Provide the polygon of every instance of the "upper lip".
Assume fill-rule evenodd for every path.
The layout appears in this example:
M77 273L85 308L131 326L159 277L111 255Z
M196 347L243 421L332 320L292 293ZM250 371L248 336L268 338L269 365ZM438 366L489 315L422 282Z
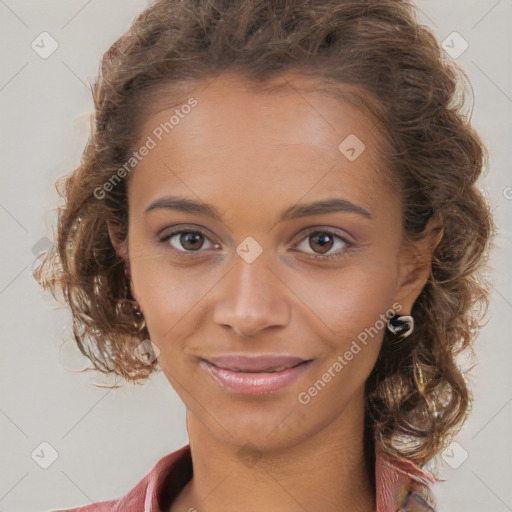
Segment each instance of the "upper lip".
M271 355L251 356L226 355L224 356L209 357L208 359L204 359L219 368L227 369L235 371L250 372L262 372L280 369L285 369L293 367L308 360L299 357L291 356L281 356Z

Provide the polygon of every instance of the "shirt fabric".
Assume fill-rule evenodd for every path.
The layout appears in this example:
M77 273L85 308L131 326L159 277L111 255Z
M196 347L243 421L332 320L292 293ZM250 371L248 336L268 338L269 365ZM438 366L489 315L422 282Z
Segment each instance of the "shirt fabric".
M179 449L162 457L142 479L122 497L116 499L94 503L76 508L53 512L168 512L173 501L192 476L192 461L189 443ZM376 512L435 512L433 499L428 487L437 481L432 474L404 458L389 457L376 448L375 453L375 474Z

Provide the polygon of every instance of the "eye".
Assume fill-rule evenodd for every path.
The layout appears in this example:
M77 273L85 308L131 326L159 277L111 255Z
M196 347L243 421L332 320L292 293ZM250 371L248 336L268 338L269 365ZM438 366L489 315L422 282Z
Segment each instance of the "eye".
M345 255L348 249L354 245L344 237L332 231L323 229L310 230L301 240L300 243L293 246L293 248L306 253L309 257L322 260L339 258ZM212 242L209 236L203 230L196 228L189 228L185 226L168 232L158 239L160 243L170 247L171 251L187 256L195 256L195 253L200 254L202 249L220 248L220 244ZM313 250L313 253L307 251L309 249ZM338 250L336 251L336 244L338 244Z
M295 245L294 247L307 253L307 249L308 247L314 251L319 251L315 253L308 253L311 257L319 259L329 259L338 258L344 256L346 252L353 244L346 239L346 238L328 230L318 230L309 231L299 244ZM334 251L330 254L327 253L336 245L337 240L340 250Z
M181 228L181 229L168 232L163 236L159 238L159 243L170 245L173 251L181 253L188 253L201 252L200 250L205 248L216 248L220 247L219 244L212 243L207 234L200 230L188 228ZM207 246L209 242L210 247Z

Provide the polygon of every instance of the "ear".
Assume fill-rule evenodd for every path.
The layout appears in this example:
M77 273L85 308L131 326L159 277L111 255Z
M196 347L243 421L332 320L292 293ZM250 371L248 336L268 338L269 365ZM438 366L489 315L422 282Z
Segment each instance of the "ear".
M432 256L435 249L441 241L443 234L443 226L441 218L437 215L433 215L426 224L421 239L416 241L404 241L398 263L398 273L397 288L395 294L394 300L402 306L399 314L406 315L410 313L414 304L427 282L431 274Z
M131 279L130 270L130 264L128 254L128 243L127 239L123 241L120 235L120 226L111 222L112 221L107 221L108 231L111 242L115 250L117 255L123 260L125 264L125 268L127 276Z

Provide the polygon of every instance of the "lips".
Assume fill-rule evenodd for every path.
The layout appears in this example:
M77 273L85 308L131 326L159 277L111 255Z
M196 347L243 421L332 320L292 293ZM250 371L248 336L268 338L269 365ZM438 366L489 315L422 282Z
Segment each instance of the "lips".
M223 390L244 395L268 395L288 388L307 371L313 363L312 359L303 359L299 357L285 356L220 356L200 360L200 366L220 385Z
M282 371L296 366L309 360L293 356L277 356L273 355L267 356L242 356L230 355L228 356L210 357L204 360L219 368L236 372L255 373L270 373Z

